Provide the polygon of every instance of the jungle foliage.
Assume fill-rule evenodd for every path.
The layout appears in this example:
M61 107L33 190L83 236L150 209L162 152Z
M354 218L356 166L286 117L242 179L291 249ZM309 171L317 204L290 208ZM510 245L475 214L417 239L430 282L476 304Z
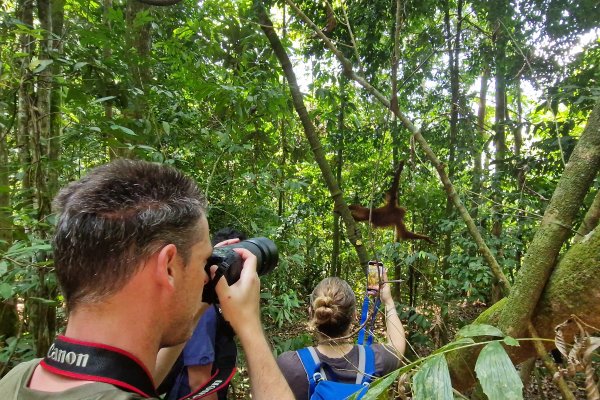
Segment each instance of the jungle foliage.
M404 221L411 231L427 233L437 244L409 241L395 243L393 230L371 230L367 224L358 224L356 234L369 257L384 261L391 278L404 281L394 287L398 307L413 347L408 355L415 393L426 390L425 375L434 370L449 371L444 356L421 359L446 344L485 307L505 296L527 267L526 255L583 132L600 137L591 112L600 101L600 9L596 0L442 1L313 1L185 0L167 7L154 7L131 0L5 0L0 8L0 376L20 361L45 354L52 339L65 323L65 313L53 271L49 240L53 227L51 200L61 186L85 174L88 169L118 157L138 158L174 165L195 178L209 200L209 221L212 231L230 225L252 236L273 237L280 249L280 266L262 279L264 323L279 334L271 336L276 353L309 344L304 328L306 301L314 285L325 276L338 275L353 283L357 294L365 292L365 276L356 253L354 231L350 232L315 156L321 151L346 204L381 205L398 161L405 161L399 195L400 204L408 210ZM578 183L583 194L560 242L555 243L551 267L596 226L598 219L579 235L575 234L598 195L598 163L589 161L589 183ZM260 24L260 8L268 14L293 68L318 146L307 140L305 123L298 118L284 70ZM500 345L529 334L522 323L516 331L505 314L502 330L475 371L491 370L489 354L506 354ZM537 297L524 313L527 321L533 317ZM550 274L535 283L540 297ZM591 139L590 159L596 160L600 152ZM590 304L592 299L568 299ZM490 260L500 267L494 272Z

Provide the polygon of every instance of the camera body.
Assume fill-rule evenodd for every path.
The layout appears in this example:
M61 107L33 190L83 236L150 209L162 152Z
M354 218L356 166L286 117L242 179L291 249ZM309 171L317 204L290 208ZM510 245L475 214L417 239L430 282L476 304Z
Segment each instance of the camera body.
M203 292L202 301L210 304L214 304L218 303L218 298L216 294L215 287L219 279L224 276L227 281L228 285L232 285L239 280L243 264L243 260L239 254L232 249L237 248L243 248L248 250L257 257L257 272L259 276L264 275L272 271L278 263L278 250L274 242L265 237L257 237L248 239L231 245L215 247L212 254L208 259L205 268L210 277L210 267L216 264L217 270L214 277L205 286Z

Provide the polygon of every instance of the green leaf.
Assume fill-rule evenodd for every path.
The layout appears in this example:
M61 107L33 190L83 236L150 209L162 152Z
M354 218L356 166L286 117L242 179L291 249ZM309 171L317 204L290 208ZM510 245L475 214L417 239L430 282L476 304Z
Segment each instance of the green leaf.
M110 100L116 98L116 96L107 96L105 97L99 98L94 100L90 102L90 104L99 103Z
M166 121L162 121L162 126L165 133L165 134L169 135L170 133L170 124Z
M500 329L490 325L482 324L470 324L460 329L456 336L463 337L488 336L504 337L505 336Z
M413 377L413 382L414 400L453 400L452 389L448 367L445 357L442 355L436 355L424 363L419 370Z
M506 336L503 341L504 341L504 343L510 346L520 346L519 342L516 339L509 336Z
M29 297L29 299L43 304L49 305L53 305L57 306L59 303L55 300L47 299L39 297Z
M53 60L48 60L50 59L41 60L35 59L33 60L32 60L29 66L30 70L34 73L38 73L46 69L49 65L53 63Z
M74 65L73 70L75 71L80 69L84 66L88 64L87 62L78 62Z
M3 282L4 283L0 283L0 298L6 299L10 299L12 297L13 293L13 289L11 285L7 283Z
M484 392L487 396L489 400L516 400L523 399L523 384L514 366L505 350L499 342L495 341L488 344L484 347L480 353L476 363L475 370Z
M451 350L457 348L470 345L475 343L474 339L468 338L460 338L455 341L449 343L435 350L432 354L437 354Z
M378 396L385 392L389 386L393 384L396 380L401 370L398 369L387 375L374 381L369 385L369 389L363 397L362 400L373 400L378 398Z
M123 126L115 124L113 124L112 126L111 124L111 129L115 130L119 130L128 135L133 136L137 136L135 132L132 130Z

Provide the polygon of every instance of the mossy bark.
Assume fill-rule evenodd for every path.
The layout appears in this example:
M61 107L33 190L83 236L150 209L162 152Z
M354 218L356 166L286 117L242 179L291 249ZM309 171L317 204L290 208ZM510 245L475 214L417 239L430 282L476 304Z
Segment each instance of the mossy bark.
M526 332L528 323L534 314L536 306L554 268L563 244L572 233L575 220L581 208L583 201L600 169L600 102L590 114L587 125L571 155L544 215L540 226L537 230L524 258L523 265L516 283L511 289L508 302L510 306L503 309L498 324L499 328L508 334L514 336L521 336Z
M600 326L600 275L598 267L600 266L600 229L596 228L586 239L571 247L559 262L546 287L534 312L533 324L538 332L539 337L553 340L555 336L554 328L572 315L577 315L590 326ZM480 348L470 348L463 351L450 352L447 357L454 387L459 391L463 391L471 387L476 381L473 370ZM509 298L504 298L480 315L474 322L496 325L501 314L514 307ZM522 341L520 347L506 347L515 365L537 355L530 341ZM574 332L565 331L565 339L570 340L569 335ZM552 342L547 342L546 347L553 348Z

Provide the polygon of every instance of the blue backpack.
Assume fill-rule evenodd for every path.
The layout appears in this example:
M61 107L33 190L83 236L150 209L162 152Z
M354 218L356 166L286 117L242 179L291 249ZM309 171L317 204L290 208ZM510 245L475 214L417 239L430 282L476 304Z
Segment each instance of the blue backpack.
M313 346L297 350L298 355L307 374L309 385L309 400L339 400L346 399L358 392L357 399L362 398L368 389L368 386L375 372L375 360L373 351L371 347L359 345L359 355L358 370L355 383L344 383L331 380L327 380L323 366ZM334 371L330 371L332 376Z

